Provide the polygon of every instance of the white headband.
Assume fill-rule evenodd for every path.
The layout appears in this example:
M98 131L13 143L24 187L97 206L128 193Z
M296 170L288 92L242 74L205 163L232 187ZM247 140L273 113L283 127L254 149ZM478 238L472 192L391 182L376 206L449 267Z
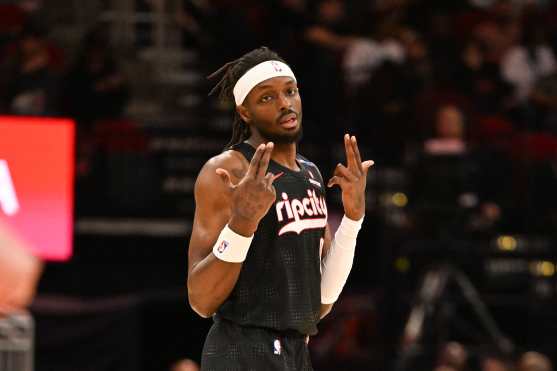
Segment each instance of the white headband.
M288 65L282 62L275 60L270 60L261 63L248 70L236 83L233 90L234 99L237 106L241 105L249 93L255 86L261 82L274 77L282 77L284 76L293 78L296 81L294 74Z

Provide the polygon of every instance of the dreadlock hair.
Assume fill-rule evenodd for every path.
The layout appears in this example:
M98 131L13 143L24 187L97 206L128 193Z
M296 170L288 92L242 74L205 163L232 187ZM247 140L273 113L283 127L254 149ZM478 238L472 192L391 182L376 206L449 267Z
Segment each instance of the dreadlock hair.
M213 79L218 76L222 76L218 82L209 93L210 96L218 92L218 98L225 103L234 102L233 89L238 80L249 70L259 64L268 60L277 60L286 63L277 53L268 48L263 46L247 53L238 59L227 63L206 78ZM249 127L242 119L236 110L234 110L233 130L231 139L223 150L229 149L235 145L240 143L249 138L251 134Z

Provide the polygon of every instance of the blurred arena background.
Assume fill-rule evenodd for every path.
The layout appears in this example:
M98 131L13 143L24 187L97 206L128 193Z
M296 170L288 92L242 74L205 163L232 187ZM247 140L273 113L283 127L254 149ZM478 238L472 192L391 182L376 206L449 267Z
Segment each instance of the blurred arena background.
M193 190L196 175L203 163L223 148L231 134L232 108L207 95L213 83L204 78L223 64L262 44L274 49L290 63L298 76L304 108L304 137L299 150L319 165L326 179L343 156L341 135L347 131L357 136L364 155L377 163L369 176L367 214L348 285L332 313L320 325L320 334L310 341L315 370L443 370L447 371L550 370L557 359L557 283L556 278L557 176L557 3L548 0L65 0L1 0L0 5L0 114L6 117L61 117L75 120L73 254L67 262L47 259L29 317L4 319L0 328L0 371L19 371L6 362L19 338L22 353L33 358L35 371L115 371L196 370L203 341L211 322L200 318L188 307L185 283L187 248L194 209ZM342 214L338 191L329 192L330 221L335 226Z

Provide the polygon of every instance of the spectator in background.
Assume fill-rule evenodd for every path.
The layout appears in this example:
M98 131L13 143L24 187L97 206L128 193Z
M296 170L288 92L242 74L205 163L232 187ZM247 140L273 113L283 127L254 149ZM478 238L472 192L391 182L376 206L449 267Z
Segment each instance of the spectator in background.
M320 328L320 335L312 339L310 343L310 348L313 358L313 365L316 370L367 370L371 365L376 363L384 354L384 339L381 335L380 325L381 319L374 296L367 293L353 293L344 296L343 300L339 302L336 315L325 322Z
M176 21L182 32L182 46L185 48L196 48L200 50L204 50L210 46L213 41L211 37L210 33L206 32L206 24L212 11L211 4L209 0L194 1L190 0L183 0L176 15Z
M353 106L348 112L352 113L355 127L360 134L361 142L369 146L374 152L373 156L383 163L396 165L402 162L402 156L407 142L415 139L418 135L414 117L415 98L431 83L431 69L428 46L421 36L412 29L404 28L396 31L391 40L390 45L400 49L400 58L384 58L374 69L369 80L360 86L350 101ZM399 135L402 131L406 135Z
M306 42L304 35L310 24L309 7L309 0L273 0L270 5L268 25L268 39L275 50L287 60L290 61L290 65L294 67L299 72L300 76L304 76L312 67L307 62ZM280 32L275 31L280 28Z
M480 363L481 371L512 371L512 365L508 361L501 357L496 355L488 355L483 357Z
M531 351L523 354L518 361L517 366L517 371L552 371L553 369L551 362L548 357L540 353Z
M301 83L302 91L307 102L304 109L307 116L305 136L317 135L321 138L332 138L337 137L344 131L344 126L337 127L339 117L344 103L343 75L341 69L341 63L345 50L353 40L350 33L349 22L345 2L338 0L320 0L311 11L314 16L304 33L304 37L307 43L306 56L308 65L312 66L311 70L307 71L305 77ZM319 124L319 129L311 126Z
M439 367L445 367L455 371L463 371L467 369L468 356L468 352L465 347L461 344L457 342L452 341L443 345L439 354L437 362L438 367L435 369L439 371Z
M170 371L199 371L200 369L198 364L192 360L185 358L187 359L183 359L176 362L171 366Z
M401 28L396 25L382 23L378 32L374 34L373 38L369 37L359 37L352 40L347 49L343 61L346 89L349 94L353 94L359 89L367 84L376 75L377 69L386 63L402 64L405 58L405 50L398 36Z
M117 122L121 117L129 98L129 90L125 76L120 70L110 45L107 30L101 26L96 26L86 33L80 46L75 62L65 77L62 103L65 113L75 119L77 123L76 170L77 192L77 213L81 212L82 208L87 209L90 202L94 205L98 204L100 184L104 184L101 179L109 179L108 174L102 173L101 158L102 136L98 131L99 121L106 121L105 128L116 130ZM131 138L127 136L121 136L121 141ZM87 191L89 187L98 191ZM95 197L90 196L94 193Z
M530 34L529 39L535 39L529 43L536 46L536 52L540 61L545 60L543 74L539 74L533 82L528 95L529 110L526 111L527 116L522 119L528 120L528 128L544 131L548 131L553 134L557 134L557 59L555 55L557 45L555 42L557 39L553 38L553 45L550 42L551 31L556 35L555 29L551 30L551 26L555 23L550 11L547 15L543 8L531 4L525 8L524 15L526 32ZM528 52L532 53L533 45Z
M434 368L434 371L458 371L453 368L449 366L443 365L441 365Z
M538 80L530 92L530 101L534 108L539 126L542 130L557 134L557 71L550 75Z
M415 30L408 28L400 29L399 38L403 46L405 55L403 67L407 71L402 73L409 76L409 84L406 86L412 91L412 99L423 90L432 78L431 73L432 66L429 56L429 47L426 40Z
M33 298L42 269L42 262L31 254L23 241L16 237L0 219L0 318L6 315L23 309L30 303Z
M424 233L430 237L455 236L475 230L484 230L493 228L501 217L501 209L489 189L498 183L492 183L494 174L500 174L499 168L506 169L497 161L484 161L484 155L469 144L466 135L466 124L463 112L456 106L449 104L439 107L436 118L434 136L424 141L417 154L409 156L409 167L411 175L412 190L409 198L412 202L411 206L418 233Z
M410 156L411 189L410 196L413 218L417 224L417 232L424 233L430 237L437 237L441 234L461 233L468 217L471 201L476 207L477 199L468 200L464 209L460 204L461 195L474 194L475 188L473 182L476 178L476 170L469 160L468 152L469 148L465 138L465 127L464 116L460 109L452 105L444 105L439 108L436 115L433 136L423 142L417 153Z
M90 30L85 36L75 63L71 68L66 80L65 96L63 100L67 113L75 118L81 127L90 125L97 120L115 118L120 117L126 106L129 96L129 91L126 78L119 68L110 45L107 30L100 25Z
M0 1L0 64L8 52L10 50L3 50L5 46L9 45L21 32L28 22L40 20L40 13L43 5L41 0L21 0L17 1Z
M8 51L5 49L21 31L25 22L26 16L23 10L18 5L9 3L5 4L0 2L0 62L1 64Z
M468 150L465 135L465 124L463 112L457 107L449 104L440 107L437 113L434 137L427 139L424 143L424 153L432 155L442 155L453 154L458 155L463 154Z
M475 109L478 113L491 115L500 113L506 109L510 104L511 86L502 79L499 66L486 60L484 51L480 43L473 39L465 43L460 53L454 72L456 88L470 99Z
M22 31L17 40L15 54L5 62L0 75L0 79L6 79L0 85L4 85L4 92L0 93L0 108L9 113L20 115L54 115L58 113L58 100L59 80L56 68L56 60L46 36L46 30L37 24L28 23Z
M533 4L544 5L550 2L546 0L512 0L508 1L508 0L503 1L499 0L468 0L469 3L477 7L486 8L492 7L500 3L505 3L509 6L518 11L522 6Z
M550 47L546 42L544 32L542 26L537 20L533 19L522 27L522 42L513 46L505 53L501 61L501 69L504 79L514 86L514 97L516 104L520 105L526 103L529 97L534 84L540 79L547 76L556 71L557 64L554 53Z
M322 0L317 3L315 11L315 17L311 25L306 31L305 38L314 45L326 50L333 52L342 52L351 43L352 39L348 37L349 29L349 20L344 2L337 0Z
M530 101L532 108L531 115L530 115L532 124L529 126L552 134L557 134L557 70L551 74L537 81L530 93Z
M473 38L479 43L484 54L484 60L488 63L493 63L499 65L510 47L516 43L518 30L520 26L518 20L513 19L502 22L492 17L487 17L475 25L472 30L472 34L468 36Z
M186 18L183 18L181 24L186 37L195 37L195 29L194 20L201 28L204 35L198 34L197 42L200 42L204 71L208 73L215 70L223 59L234 59L246 51L255 47L262 42L264 32L258 28L258 23L262 18L260 3L252 0L211 0L201 1L183 0L183 11ZM189 26L185 26L189 21Z

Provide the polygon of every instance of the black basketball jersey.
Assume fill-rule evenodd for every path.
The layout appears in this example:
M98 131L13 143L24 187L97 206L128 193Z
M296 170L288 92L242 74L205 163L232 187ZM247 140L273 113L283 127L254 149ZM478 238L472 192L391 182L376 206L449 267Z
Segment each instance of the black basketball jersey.
M320 279L321 281L320 258L327 219L327 207L325 201L325 186L320 173L315 165L297 154L297 162L301 171L293 171L271 160L267 171L277 174L282 173L274 182L277 197L275 203L261 220L253 239L247 256L234 289L217 311L217 315L241 325L262 327L280 331L294 330L300 333L313 335L317 333L316 325L319 320L321 302ZM232 148L242 153L249 162L255 152L255 148L245 142Z

